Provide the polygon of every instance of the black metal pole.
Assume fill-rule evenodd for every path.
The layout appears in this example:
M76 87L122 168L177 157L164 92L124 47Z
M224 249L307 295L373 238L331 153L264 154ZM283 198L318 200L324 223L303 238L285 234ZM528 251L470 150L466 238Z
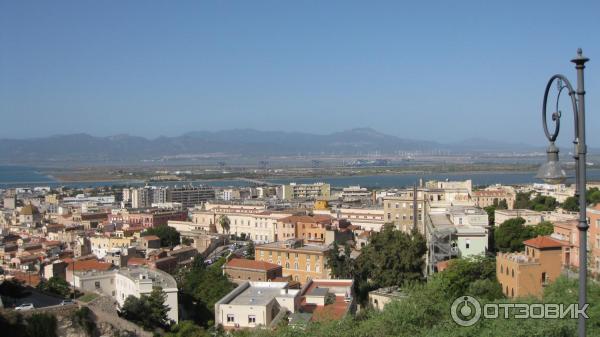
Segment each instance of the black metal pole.
M578 186L580 211L578 227L579 233L579 305L580 311L585 306L587 294L587 235L588 227L586 209L586 195L587 191L586 182L586 155L587 151L585 137L585 102L584 73L585 63L590 60L584 57L581 49L578 49L576 58L572 59L571 62L575 63L577 72L577 108L578 118L576 128L579 136L576 143L577 163L576 171ZM578 331L580 337L586 337L586 321L582 314L578 319Z

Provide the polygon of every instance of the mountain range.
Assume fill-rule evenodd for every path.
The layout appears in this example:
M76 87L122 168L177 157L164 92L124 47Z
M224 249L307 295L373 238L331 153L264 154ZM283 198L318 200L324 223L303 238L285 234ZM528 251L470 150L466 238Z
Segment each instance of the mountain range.
M134 162L142 160L158 160L165 157L190 156L209 154L221 154L225 156L245 156L250 157L273 156L334 154L339 155L364 155L368 153L395 154L399 152L430 151L443 151L451 153L498 151L514 152L538 151L542 148L521 144L514 144L495 142L479 139L472 139L457 143L443 144L438 142L407 139L381 133L369 128L357 128L349 130L323 135L302 132L260 131L249 129L238 129L218 131L203 131L189 132L180 136L149 139L143 137L127 135L120 135L105 137L97 137L86 134L73 134L27 139L0 139L0 163L7 164L54 163L75 162Z

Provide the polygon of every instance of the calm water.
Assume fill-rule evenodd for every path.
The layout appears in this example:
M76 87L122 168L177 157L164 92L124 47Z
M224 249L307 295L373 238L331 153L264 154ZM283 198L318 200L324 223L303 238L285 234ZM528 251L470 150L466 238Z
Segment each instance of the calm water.
M266 180L273 183L282 184L292 182L302 183L325 182L330 184L334 187L343 187L353 185L359 185L365 187L381 188L410 186L421 178L425 181L430 180L461 180L472 179L474 185L507 184L523 184L541 181L534 178L535 172L486 172L484 173L446 173L424 174L406 174L371 176L332 176L317 178L273 179ZM0 166L0 188L5 188L30 186L57 186L82 187L94 187L112 185L128 185L135 186L145 184L139 181L87 182L60 183L50 177L44 175L32 167L12 166ZM183 182L153 183L156 185L193 184L197 185L201 184L218 187L232 186L236 187L249 185L247 181L233 180L218 180L214 181L202 180ZM600 169L588 170L588 180L600 181Z

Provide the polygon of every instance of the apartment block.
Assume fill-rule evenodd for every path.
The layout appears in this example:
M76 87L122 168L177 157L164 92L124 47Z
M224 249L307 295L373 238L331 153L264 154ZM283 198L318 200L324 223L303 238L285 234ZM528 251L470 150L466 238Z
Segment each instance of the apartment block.
M282 270L283 276L291 276L293 280L304 283L312 279L325 279L329 278L330 273L326 265L326 252L332 248L328 245L314 245L304 244L302 240L292 239L291 240L281 241L259 245L255 246L255 259L258 261L264 261L282 266Z
M542 295L544 287L555 280L560 275L562 268L562 253L563 243L548 236L541 236L523 242L525 246L525 252L509 253L498 253L496 260L496 272L498 281L502 288L504 295L511 298L518 297L534 296L539 297Z
M308 184L302 184L292 183L285 185L278 186L277 191L277 197L282 200L302 199L306 199L315 200L319 198L328 199L330 196L330 184L319 182L320 183Z

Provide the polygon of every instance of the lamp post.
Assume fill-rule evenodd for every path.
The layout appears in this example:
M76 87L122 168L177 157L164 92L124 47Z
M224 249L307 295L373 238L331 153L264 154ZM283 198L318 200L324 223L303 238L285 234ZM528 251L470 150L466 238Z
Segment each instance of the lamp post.
M575 64L577 75L577 87L576 92L564 75L558 74L551 77L547 84L544 95L542 114L544 131L550 143L547 152L547 162L541 166L536 177L555 184L563 182L567 177L558 160L558 149L554 143L559 133L561 113L559 109L559 102L561 94L566 89L571 101L574 118L575 133L573 142L575 147L574 156L576 167L576 187L575 194L579 202L579 221L577 226L579 233L579 307L582 310L586 302L587 284L587 234L588 226L586 214L586 155L587 151L585 137L585 104L584 73L585 63L590 60L582 55L582 50L578 48L576 57L570 61ZM556 80L558 92L556 99L556 108L551 117L555 125L553 133L549 132L546 119L547 115L547 102L550 89ZM579 315L578 324L579 337L586 337L585 317Z

